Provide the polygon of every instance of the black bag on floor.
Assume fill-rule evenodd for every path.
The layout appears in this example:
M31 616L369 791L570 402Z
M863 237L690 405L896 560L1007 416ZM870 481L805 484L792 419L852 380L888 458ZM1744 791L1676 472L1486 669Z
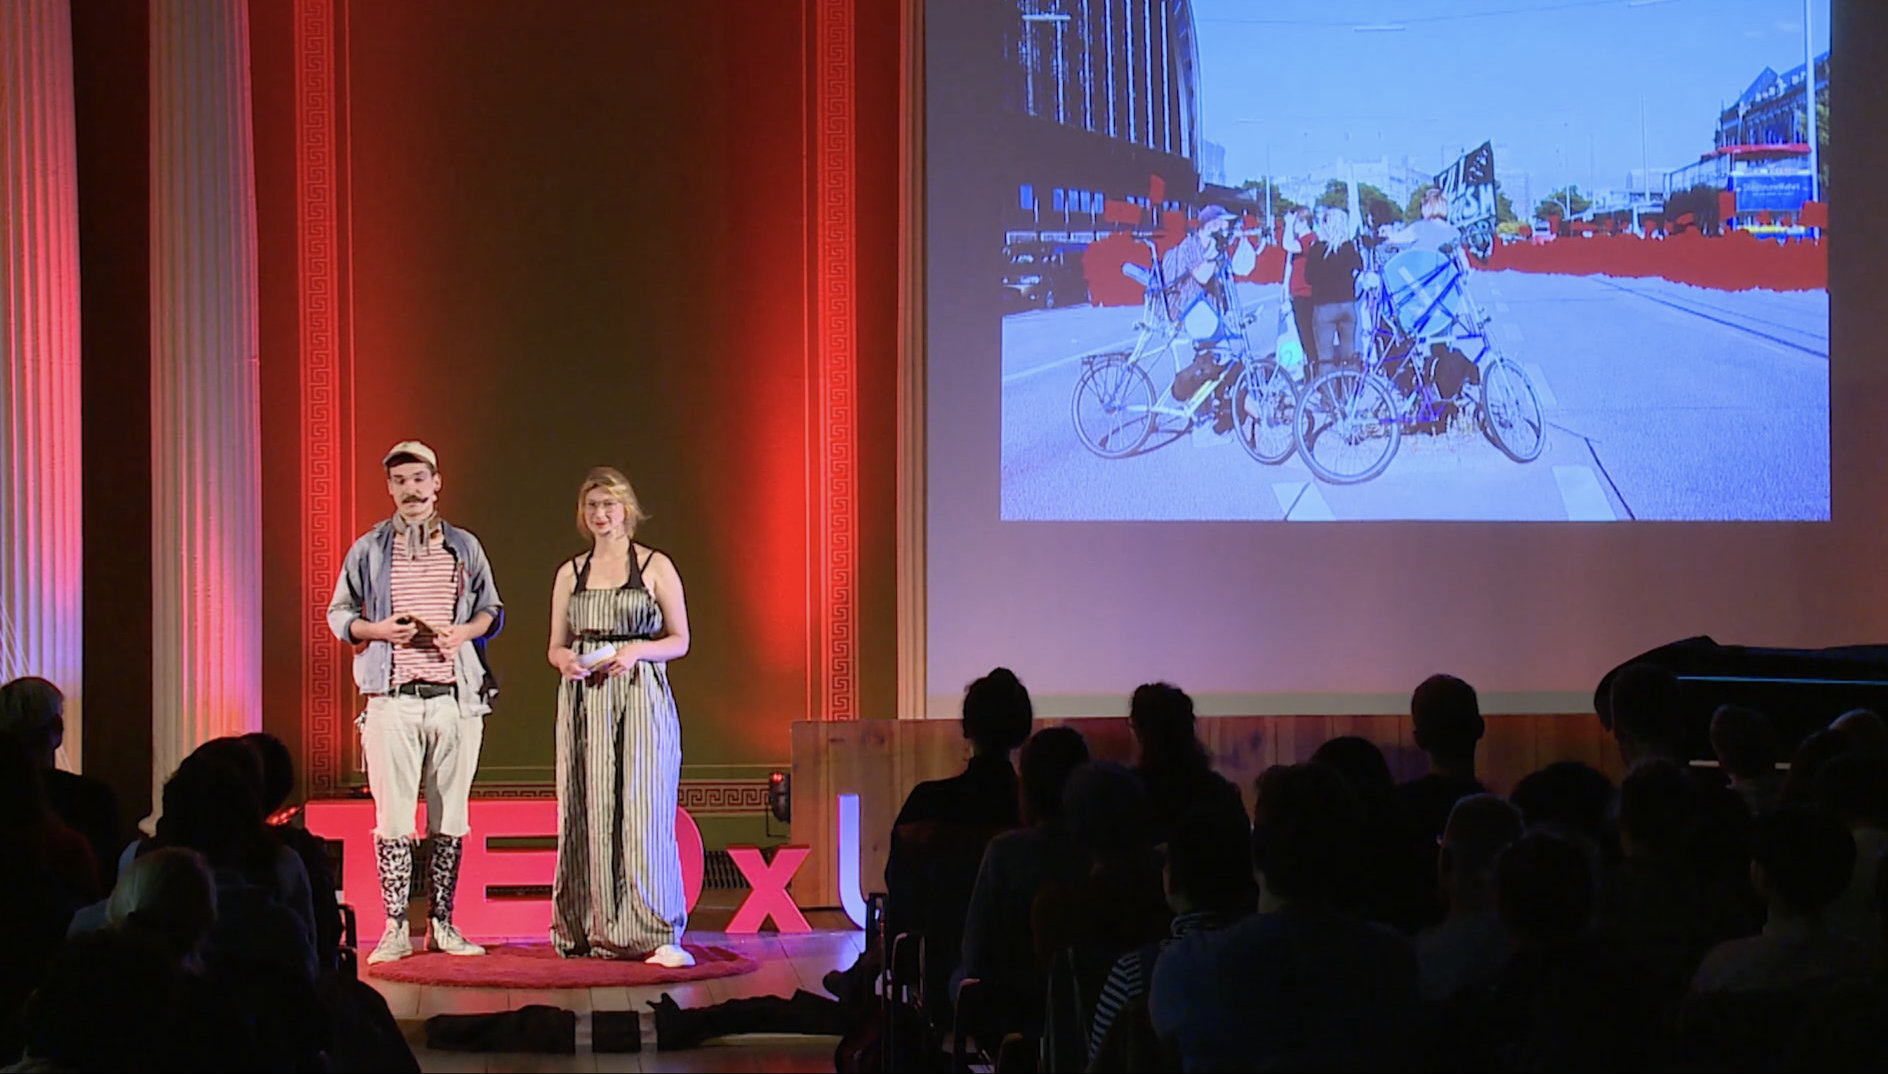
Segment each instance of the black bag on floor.
M732 1000L702 1008L682 1008L666 993L650 1003L659 1052L692 1048L709 1039L739 1033L801 1034L842 1036L850 1026L846 1010L833 999L798 990L790 1000L771 995Z
M425 1027L427 1047L434 1050L476 1052L527 1052L570 1055L576 1053L576 1015L571 1011L545 1005L532 1005L516 1010L492 1014L438 1015L428 1020Z

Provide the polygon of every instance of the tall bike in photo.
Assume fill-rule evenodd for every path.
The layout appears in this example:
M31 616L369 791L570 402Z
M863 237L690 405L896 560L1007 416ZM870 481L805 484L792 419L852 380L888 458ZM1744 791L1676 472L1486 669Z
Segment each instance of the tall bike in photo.
M1298 385L1270 354L1255 354L1247 330L1257 316L1246 311L1225 251L1217 261L1216 278L1223 309L1204 299L1176 318L1169 312L1160 255L1151 234L1135 234L1149 252L1151 268L1125 264L1122 271L1144 286L1143 311L1131 349L1087 355L1071 400L1071 417L1078 439L1092 452L1107 459L1134 455L1156 431L1184 432L1198 423L1215 420L1223 408L1230 409L1233 435L1252 458L1269 466L1284 462L1296 445L1291 423L1299 411ZM1208 345L1219 369L1181 400L1167 401L1162 388L1194 361L1200 344Z
M1424 248L1390 251L1358 238L1367 263L1358 288L1360 355L1352 368L1331 369L1305 386L1291 427L1306 465L1321 480L1336 484L1359 483L1380 475L1394 458L1406 428L1445 424L1459 414L1476 424L1497 449L1521 464L1537 459L1545 444L1545 424L1536 391L1520 365L1503 355L1488 331L1490 321L1469 292L1467 276L1453 247L1443 252ZM1438 375L1448 361L1460 365L1459 376L1446 378Z

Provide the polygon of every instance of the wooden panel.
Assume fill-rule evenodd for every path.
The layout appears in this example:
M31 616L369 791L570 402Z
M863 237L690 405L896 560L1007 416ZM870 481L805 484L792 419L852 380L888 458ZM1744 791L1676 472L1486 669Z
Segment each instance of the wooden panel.
M867 890L881 890L891 824L910 789L921 781L946 777L961 771L969 752L957 720L869 720L852 722L798 722L792 727L792 842L813 848L790 889L801 907L839 906L836 878L836 795L858 793L861 821L860 879ZM1399 780L1421 775L1426 761L1411 739L1407 716L1377 716L1230 716L1201 719L1199 729L1219 771L1238 786L1250 808L1255 780L1270 764L1303 763L1327 739L1354 733L1381 746ZM1573 760L1592 765L1617 780L1621 769L1616 748L1592 714L1492 715L1478 759L1481 777L1495 792L1506 793L1522 776L1556 761ZM1037 727L1070 726L1084 734L1096 759L1132 762L1133 738L1125 718L1039 720Z
M1484 737L1478 749L1477 766L1483 782L1495 793L1506 794L1521 777L1542 767L1549 762L1541 760L1541 732L1544 721L1555 717L1487 717ZM1597 718L1588 715L1584 721L1598 731ZM1573 759L1592 762L1582 754L1551 759Z

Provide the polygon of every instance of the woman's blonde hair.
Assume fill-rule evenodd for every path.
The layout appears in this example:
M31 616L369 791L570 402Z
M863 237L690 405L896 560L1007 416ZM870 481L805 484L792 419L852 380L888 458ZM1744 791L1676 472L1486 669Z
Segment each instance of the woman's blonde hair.
M1446 219L1449 211L1448 200L1442 191L1436 187L1426 187L1423 192L1420 201L1419 215L1426 219Z
M624 475L613 467L599 466L591 469L586 475L577 495L576 520L579 533L586 538L592 537L587 521L585 504L590 492L599 490L605 492L624 506L626 535L633 537L638 524L649 517L642 509L635 492Z
M1348 212L1339 207L1327 207L1322 212L1316 230L1319 238L1329 246L1335 248L1341 246L1352 239L1353 233Z

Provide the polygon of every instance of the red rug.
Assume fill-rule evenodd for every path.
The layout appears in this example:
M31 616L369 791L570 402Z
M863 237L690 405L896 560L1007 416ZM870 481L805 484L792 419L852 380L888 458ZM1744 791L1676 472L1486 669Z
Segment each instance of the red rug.
M487 955L463 957L431 952L418 953L394 962L370 966L362 958L361 971L377 979L437 986L542 989L637 986L690 981L752 973L759 967L754 959L722 947L683 944L696 959L696 966L672 969L651 965L638 960L560 957L548 943L495 945L488 947Z

